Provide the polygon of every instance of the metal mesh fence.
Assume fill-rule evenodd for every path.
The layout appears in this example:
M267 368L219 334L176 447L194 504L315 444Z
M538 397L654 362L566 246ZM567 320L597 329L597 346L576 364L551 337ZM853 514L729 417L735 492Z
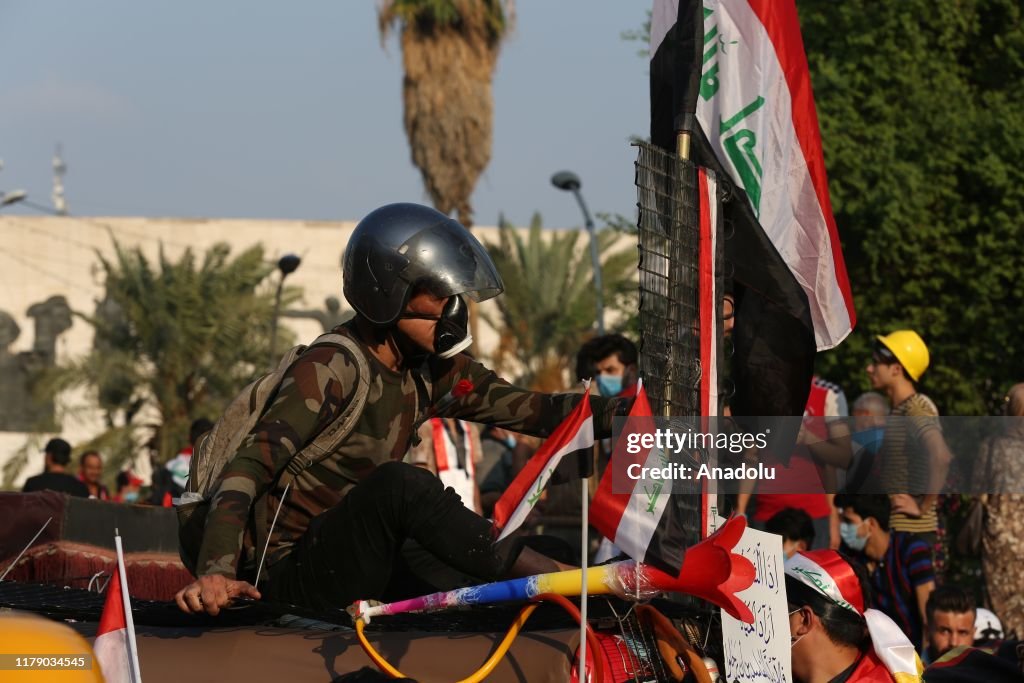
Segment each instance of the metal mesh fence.
M693 416L699 413L699 385L700 379L698 323L698 219L696 166L641 142L636 163L636 184L638 192L639 271L641 348L640 369L653 413L664 416Z
M699 392L701 380L699 306L699 198L696 166L648 144L637 144L636 183L638 194L639 281L640 369L654 415L676 418L682 431L701 413ZM686 544L692 545L701 539L701 484L695 480L673 480L670 502L687 535ZM718 297L717 310L721 311L723 284L723 239L718 239L715 253ZM722 237L722 213L718 210L718 224L712 228ZM721 340L721 314L714 316Z

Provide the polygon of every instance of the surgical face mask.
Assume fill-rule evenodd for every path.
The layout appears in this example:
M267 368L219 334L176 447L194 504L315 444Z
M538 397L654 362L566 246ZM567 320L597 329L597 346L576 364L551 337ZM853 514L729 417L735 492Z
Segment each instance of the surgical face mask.
M858 536L858 530L863 523L856 525L843 521L840 525L840 535L843 542L851 549L858 552L863 551L866 546L867 540L867 536Z
M139 492L137 491L124 492L123 498L124 502L128 503L132 503L136 502L139 498Z
M601 396L608 397L614 397L621 393L623 385L623 377L620 375L599 374L597 380L598 390Z
M795 638L791 636L791 649L804 637L808 634L805 633ZM797 613L801 610L799 608L788 613L788 616L792 616L792 615Z

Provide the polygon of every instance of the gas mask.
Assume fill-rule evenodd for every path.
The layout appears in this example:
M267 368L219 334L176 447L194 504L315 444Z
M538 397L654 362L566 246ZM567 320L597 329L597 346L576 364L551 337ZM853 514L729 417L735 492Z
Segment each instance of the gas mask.
M466 349L472 344L473 339L469 329L469 320L468 307L463 297L455 295L450 297L443 310L435 328L434 345L434 353L444 359L449 359Z
M453 357L467 348L472 344L473 340L468 328L468 307L462 296L450 296L439 317L410 313L405 313L401 317L405 319L437 320L434 336L434 354L446 360Z

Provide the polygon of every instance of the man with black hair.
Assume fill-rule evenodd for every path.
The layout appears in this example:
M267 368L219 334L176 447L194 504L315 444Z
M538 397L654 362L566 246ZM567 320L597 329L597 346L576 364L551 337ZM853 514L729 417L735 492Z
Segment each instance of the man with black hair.
M812 518L804 510L796 508L785 508L774 515L765 525L765 531L782 536L783 542L783 553L787 559L793 556L796 552L811 550L813 546L815 537L815 531Z
M23 487L22 491L27 493L36 491L51 490L69 494L73 496L88 498L90 494L87 485L66 471L71 459L71 446L66 440L55 438L48 441L44 449L44 473L27 479Z
M621 334L608 334L593 338L582 345L577 355L576 372L578 380L594 379L600 395L608 397L635 395L638 367L638 351L634 343Z
M928 645L926 649L927 661L935 661L953 648L972 645L974 640L976 608L974 600L963 588L953 585L944 585L935 589L929 597L926 606Z
M89 491L89 497L101 500L110 500L109 490L101 481L103 470L103 463L101 454L94 450L90 450L80 455L78 479L84 483Z
M874 606L893 619L918 649L922 643L927 617L925 608L929 596L936 587L930 549L926 543L912 534L890 530L890 498L885 494L867 495L840 494L835 499L841 518L840 531L843 542L868 569L872 588Z
M785 581L789 615L793 678L800 683L851 683L855 681L890 682L898 680L915 680L922 667L910 643L891 619L870 608L870 590L865 569L832 549L795 553L785 564Z

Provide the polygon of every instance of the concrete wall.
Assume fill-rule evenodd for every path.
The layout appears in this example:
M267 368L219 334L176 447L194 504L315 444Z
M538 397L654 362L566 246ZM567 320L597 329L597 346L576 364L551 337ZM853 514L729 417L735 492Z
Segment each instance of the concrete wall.
M340 257L356 223L266 220L40 217L0 216L0 309L12 315L21 329L19 338L7 349L11 353L30 350L33 342L33 321L25 313L30 306L57 294L65 297L73 311L92 314L103 295L102 273L96 253L112 254L112 237L127 247L139 246L155 259L161 244L170 258L176 259L188 246L200 254L216 242L227 242L235 253L260 242L272 262L289 251L303 257L301 267L288 278L287 284L303 288L305 299L291 308L323 309L326 296L341 298ZM64 417L61 436L73 444L86 440L104 429L91 398L83 392L70 392L61 398L64 410L76 413ZM50 435L0 432L0 465L29 442L35 453L17 483L42 469L42 457L38 450ZM61 362L87 353L92 345L92 329L85 321L75 318L71 328L60 336L57 346L57 361ZM281 324L292 329L299 340L308 340L320 333L320 324L311 320L283 318ZM497 342L497 334L481 322L479 346L485 360ZM476 227L473 232L484 242L498 243L498 228ZM141 474L146 471L145 458L137 459Z

